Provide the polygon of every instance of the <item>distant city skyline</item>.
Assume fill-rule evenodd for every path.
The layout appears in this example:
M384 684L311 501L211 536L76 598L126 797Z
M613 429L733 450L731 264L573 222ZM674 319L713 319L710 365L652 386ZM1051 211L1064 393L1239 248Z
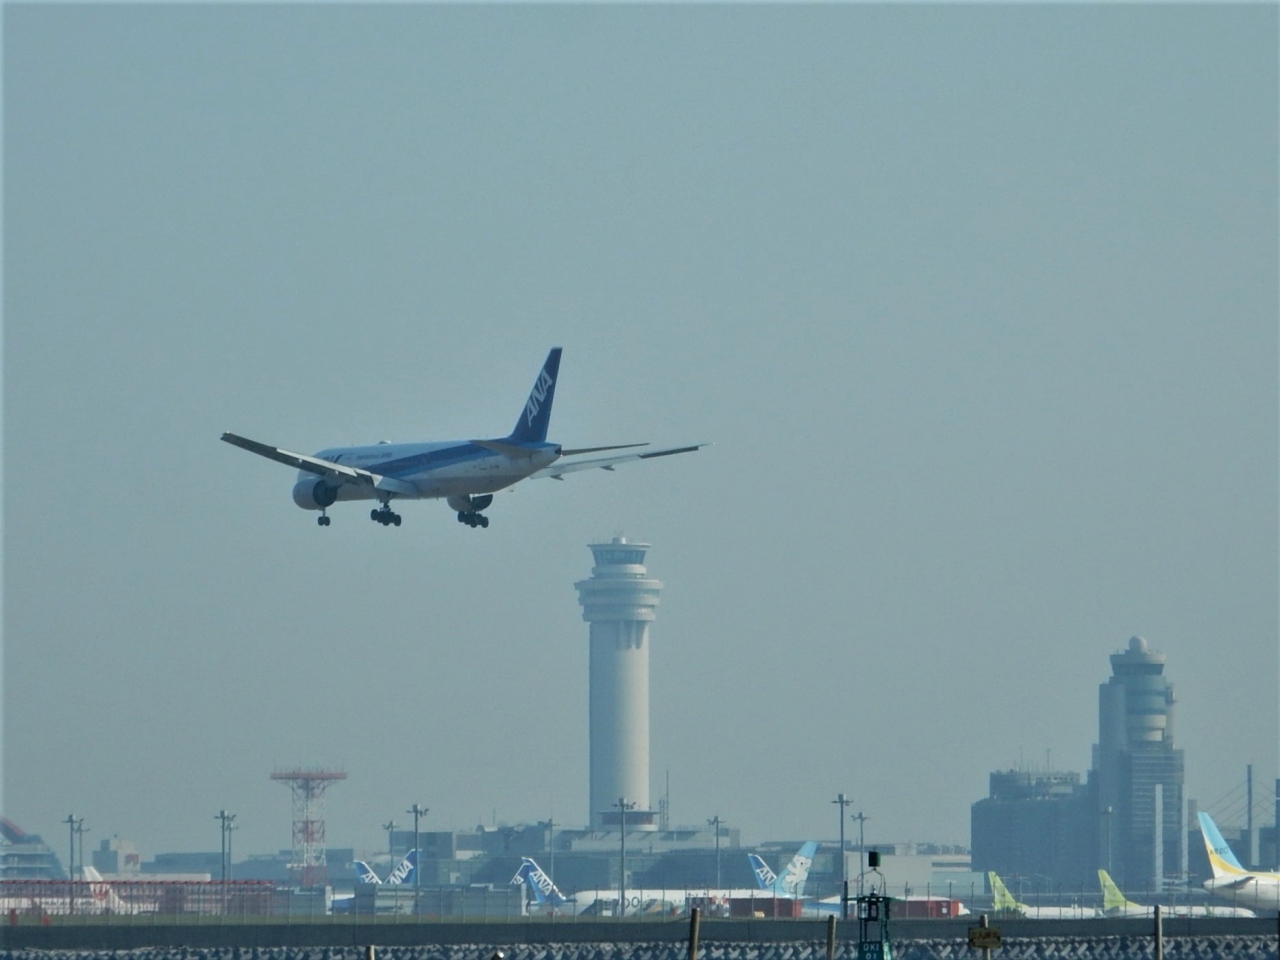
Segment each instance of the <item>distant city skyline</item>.
M269 773L298 764L346 770L326 809L329 836L376 850L383 823L417 801L431 807L426 828L589 818L588 664L576 594L589 544L620 533L654 544L645 562L664 586L651 657L650 777L670 781L673 823L724 817L751 839L837 836L831 798L843 792L867 815L868 838L962 843L990 772L1019 762L1088 769L1102 663L1138 634L1169 657L1189 796L1211 810L1252 765L1264 785L1280 770L1277 304L1278 9L1267 5L17 5L5 10L3 813L56 843L68 812L86 818L86 844L116 833L151 851L218 848L217 810L235 811L238 851L288 847L290 799ZM589 471L496 494L487 530L468 529L438 503L401 504L402 526L386 529L357 514L322 529L291 501L288 471L218 442L224 430L309 452L352 441L491 436L526 398L531 364L564 347L551 428L564 444L711 441L708 449L615 472Z

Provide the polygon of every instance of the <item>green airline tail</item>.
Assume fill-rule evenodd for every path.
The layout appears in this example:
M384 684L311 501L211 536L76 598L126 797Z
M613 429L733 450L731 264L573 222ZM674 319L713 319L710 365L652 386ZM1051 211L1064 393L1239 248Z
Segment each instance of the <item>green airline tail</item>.
M995 912L1011 912L1022 913L1023 909L1008 890L1004 883L994 871L989 871L988 876L993 895L993 908Z
M1122 911L1132 908L1137 908L1141 909L1139 905L1127 900L1105 869L1098 869L1098 875L1103 897L1103 907L1104 913L1110 913L1114 911Z

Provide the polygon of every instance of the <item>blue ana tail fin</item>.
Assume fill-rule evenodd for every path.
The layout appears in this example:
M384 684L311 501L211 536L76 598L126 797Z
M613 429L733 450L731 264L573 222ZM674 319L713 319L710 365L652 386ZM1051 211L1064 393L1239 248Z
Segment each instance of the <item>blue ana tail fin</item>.
M773 884L774 895L797 898L802 897L807 879L818 844L811 841L802 846Z
M1211 869L1215 878L1246 873L1244 869L1208 814L1200 810L1198 817Z
M546 439L562 348L557 347L551 349L534 385L524 408L510 436L506 439L514 443L544 442Z
M382 882L377 875L367 863L358 860L353 863L358 877L358 882L372 884L381 884Z
M551 879L532 858L522 858L521 867L512 882L516 882L523 877L526 884L535 901L541 905L559 906L567 902L567 898L560 892Z
M756 879L758 888L762 890L770 890L778 878L762 858L755 854L748 854L748 859Z
M386 883L391 884L412 884L413 876L416 869L417 851L412 849L388 877Z

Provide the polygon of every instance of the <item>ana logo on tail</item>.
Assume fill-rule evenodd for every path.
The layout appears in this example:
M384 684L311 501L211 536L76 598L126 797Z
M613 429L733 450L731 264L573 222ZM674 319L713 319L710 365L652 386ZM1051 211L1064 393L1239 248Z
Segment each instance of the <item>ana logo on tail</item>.
M363 861L355 861L354 864L358 878L358 882L369 884L382 884L381 880L368 864Z
M560 892L551 879L532 858L522 858L521 866L511 881L511 885L526 884L533 898L538 904L556 906L567 902L567 898Z
M757 884L760 889L765 890L771 888L777 880L777 876L762 858L755 854L748 854L748 860L757 879Z
M391 884L407 884L412 882L412 878L416 868L417 850L411 850L396 868L388 877L386 883Z

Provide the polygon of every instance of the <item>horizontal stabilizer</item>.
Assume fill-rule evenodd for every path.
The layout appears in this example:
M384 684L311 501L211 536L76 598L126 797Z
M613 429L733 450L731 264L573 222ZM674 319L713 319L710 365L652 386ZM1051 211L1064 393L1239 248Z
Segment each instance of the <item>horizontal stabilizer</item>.
M588 448L570 449L565 449L561 450L561 456L570 456L614 450L649 446L649 443L633 443L619 445L601 446Z
M548 477L559 479L565 474L590 469L609 469L618 464L696 451L710 444L699 443L680 447L662 448L607 457L575 461L559 460L547 467L532 474L530 478L541 478Z

